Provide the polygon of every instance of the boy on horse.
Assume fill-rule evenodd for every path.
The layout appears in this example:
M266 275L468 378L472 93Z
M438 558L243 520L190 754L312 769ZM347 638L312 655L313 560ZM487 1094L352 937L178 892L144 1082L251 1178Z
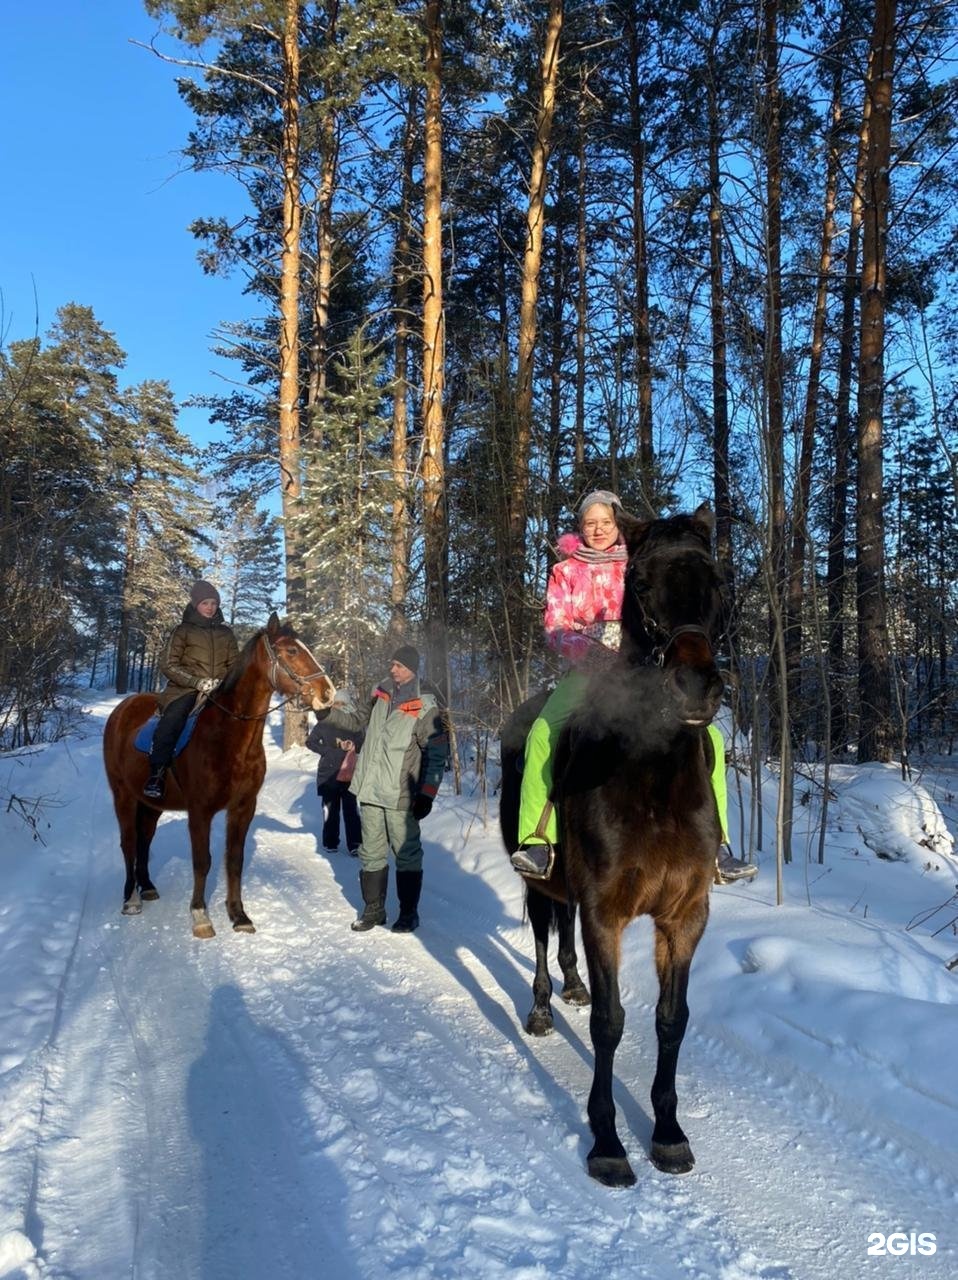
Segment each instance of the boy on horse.
M570 533L559 539L559 549L566 556L554 566L548 583L545 619L546 641L573 667L558 683L531 728L526 743L519 812L519 847L511 859L516 871L544 880L551 872L558 827L550 798L554 754L562 729L583 699L589 675L612 665L621 642L621 618L627 553L617 525L617 512L623 511L619 498L610 491L596 490L586 496L578 510L579 536ZM717 859L716 880L723 884L757 875L757 866L734 857L728 845L727 799L724 740L715 725L708 726L715 758L712 781L724 840Z

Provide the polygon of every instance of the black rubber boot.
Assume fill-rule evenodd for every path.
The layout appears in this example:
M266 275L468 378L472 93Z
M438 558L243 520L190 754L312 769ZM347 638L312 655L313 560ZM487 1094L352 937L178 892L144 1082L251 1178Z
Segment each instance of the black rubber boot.
M379 870L370 872L360 871L360 882L364 905L363 913L350 925L353 931L364 932L386 923L385 901L388 882L388 866Z
M392 928L393 932L406 933L415 931L420 923L417 909L421 892L423 873L419 871L397 871L397 889L399 901L400 913Z
M166 766L151 765L150 775L143 789L143 795L149 798L158 799L162 798L165 788L165 780Z

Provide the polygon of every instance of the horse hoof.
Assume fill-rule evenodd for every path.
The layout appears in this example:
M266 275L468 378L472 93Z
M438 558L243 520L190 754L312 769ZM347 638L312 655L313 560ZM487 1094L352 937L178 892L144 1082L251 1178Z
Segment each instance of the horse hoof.
M550 1012L534 1009L530 1014L525 1025L525 1030L529 1035L541 1037L551 1034L554 1030L554 1022Z
M660 1171L676 1175L688 1173L694 1168L695 1160L687 1141L674 1144L663 1144L653 1143L650 1150L650 1158L652 1162Z
M125 901L122 907L122 914L126 916L132 916L142 914L142 904L139 894L135 893Z
M143 889L141 894L143 901L154 901L158 900L160 896L155 887L151 886Z
M563 988L560 994L561 999L568 1004L579 1007L589 1006L591 1003L591 997L589 992L584 985L580 984Z
M590 1156L587 1162L587 1167L589 1175L607 1187L622 1188L634 1185L636 1181L636 1177L626 1157Z
M194 937L198 939L208 939L215 936L215 931L207 913L204 909L191 909L192 925L192 932Z
M256 932L255 927L251 921L246 920L233 923L233 928L234 932L252 934Z

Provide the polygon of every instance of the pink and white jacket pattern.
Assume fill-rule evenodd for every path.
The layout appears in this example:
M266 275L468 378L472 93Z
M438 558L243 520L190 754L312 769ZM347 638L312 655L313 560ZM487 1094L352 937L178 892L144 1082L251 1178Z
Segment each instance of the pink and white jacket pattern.
M565 534L558 540L558 549L566 557L553 567L547 589L544 625L548 644L575 667L586 665L610 650L618 650L621 634L620 625L626 563L622 560L591 564L573 557L573 552L584 544L576 534Z

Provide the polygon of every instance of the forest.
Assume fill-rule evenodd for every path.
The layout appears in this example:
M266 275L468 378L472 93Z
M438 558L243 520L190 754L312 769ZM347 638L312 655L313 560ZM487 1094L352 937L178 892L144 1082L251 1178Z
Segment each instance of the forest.
M222 318L218 343L236 367L230 392L201 401L218 435L202 452L178 429L175 398L162 378L125 388L123 349L82 300L65 301L49 333L14 336L0 349L0 582L0 747L18 747L62 732L78 677L124 690L153 687L157 655L194 574L221 582L227 619L251 630L280 604L342 683L367 686L398 636L419 644L459 735L486 744L511 708L553 671L540 626L546 577L581 497L596 486L616 490L627 509L645 517L711 504L726 595L729 700L755 759L775 762L785 780L808 758L908 763L923 752L952 752L956 726L956 501L958 497L958 325L949 299L958 269L958 9L943 0L666 0L611 3L505 0L145 0L158 34L138 56L161 59L195 120L182 148L189 168L229 173L244 197L242 219L196 209L197 271L231 277L258 319Z

